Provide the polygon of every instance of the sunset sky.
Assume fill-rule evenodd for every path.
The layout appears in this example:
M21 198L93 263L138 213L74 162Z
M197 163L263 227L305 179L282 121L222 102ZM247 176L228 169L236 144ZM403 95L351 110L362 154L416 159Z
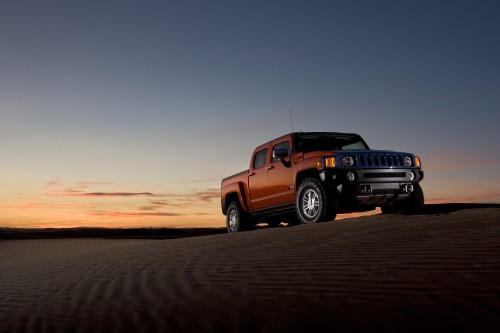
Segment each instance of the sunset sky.
M372 148L409 151L421 156L426 176L422 184L428 202L477 202L500 203L500 59L500 1L203 1L37 1L0 1L0 227L71 227L75 226L138 227L225 226L219 199L220 179L246 169L254 147L291 131L289 113L292 109L294 130L354 132L361 134Z

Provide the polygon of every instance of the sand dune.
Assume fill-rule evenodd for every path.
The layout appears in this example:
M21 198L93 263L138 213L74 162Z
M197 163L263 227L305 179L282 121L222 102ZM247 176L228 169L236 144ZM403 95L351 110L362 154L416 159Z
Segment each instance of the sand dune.
M41 240L10 240L0 242L0 332L161 332L165 331L244 332L340 331L381 330L393 332L438 329L442 331L460 331L467 329L497 332L500 322L500 208L485 208L422 216L379 215L319 224L170 240L47 239Z

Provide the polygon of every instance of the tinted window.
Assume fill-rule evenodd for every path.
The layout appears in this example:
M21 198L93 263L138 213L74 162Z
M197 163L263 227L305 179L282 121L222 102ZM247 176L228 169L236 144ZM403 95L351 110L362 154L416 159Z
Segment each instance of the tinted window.
M265 149L260 151L255 154L254 163L253 165L255 169L262 167L266 164L266 160L268 148Z
M347 150L363 150L368 148L363 141L360 136L351 134L329 133L299 133L296 138L296 151L299 152L324 151Z
M285 141L277 144L273 147L273 151L277 149L286 149L288 153L288 157L290 157L290 145L289 141ZM274 157L274 153L273 152L272 160L273 163L280 160L279 159L279 158Z

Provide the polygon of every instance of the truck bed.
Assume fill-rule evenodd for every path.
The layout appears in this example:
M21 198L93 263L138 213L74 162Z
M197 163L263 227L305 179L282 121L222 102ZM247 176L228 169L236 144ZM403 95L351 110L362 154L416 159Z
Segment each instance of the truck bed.
M247 175L249 170L248 169L243 171L242 171L238 173L232 175L223 179L222 178L222 183L223 183L232 178L236 178L236 177L246 173Z

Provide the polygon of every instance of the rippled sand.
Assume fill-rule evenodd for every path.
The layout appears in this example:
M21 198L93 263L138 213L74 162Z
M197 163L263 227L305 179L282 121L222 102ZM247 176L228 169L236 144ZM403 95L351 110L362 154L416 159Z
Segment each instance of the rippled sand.
M168 331L229 332L356 331L363 330L406 331L439 330L454 331L468 329L497 332L500 322L500 208L463 210L446 214L411 216L374 216L287 228L267 229L241 233L168 240L116 240L96 239L0 240L0 332L161 332Z

